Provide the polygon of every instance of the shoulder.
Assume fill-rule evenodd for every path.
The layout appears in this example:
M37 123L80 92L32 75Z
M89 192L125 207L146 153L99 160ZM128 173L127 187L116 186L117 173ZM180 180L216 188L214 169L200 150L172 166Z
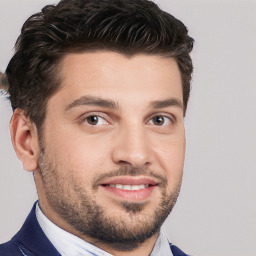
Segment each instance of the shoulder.
M10 241L0 245L0 255L9 256L18 255L16 256L20 255L23 255L21 251L19 249L18 245L13 242L14 241Z
M0 255L3 256L25 256L23 255L30 256L36 256L33 254L28 250L21 244L13 241L14 240L12 240L8 242L0 245Z
M173 256L189 256L189 255L185 253L180 249L176 246L172 244L170 244L170 247L173 254Z
M23 255L30 256L40 255L55 256L60 256L60 255L45 235L38 222L36 216L35 212L36 202L31 211L20 230L18 232L9 242L0 245L0 256L25 256Z

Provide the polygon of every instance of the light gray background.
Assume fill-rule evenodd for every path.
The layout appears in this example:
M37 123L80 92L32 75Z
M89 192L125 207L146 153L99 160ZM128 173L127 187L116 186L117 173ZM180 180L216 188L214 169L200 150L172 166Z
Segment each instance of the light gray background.
M169 218L166 222L165 227L171 241L179 246L185 251L195 256L256 256L256 160L256 102L256 2L252 0L192 0L158 0L159 5L183 21L196 41L194 51L192 55L195 68L192 94L186 119L187 135L187 153L183 186L178 202ZM0 243L6 241L12 237L20 227L37 197L32 175L23 170L13 151L8 130L9 121L12 113L9 104L4 100L0 98ZM50 0L0 0L0 70L4 71L9 60L13 53L12 49L22 24L28 16L39 10L46 4L54 2Z

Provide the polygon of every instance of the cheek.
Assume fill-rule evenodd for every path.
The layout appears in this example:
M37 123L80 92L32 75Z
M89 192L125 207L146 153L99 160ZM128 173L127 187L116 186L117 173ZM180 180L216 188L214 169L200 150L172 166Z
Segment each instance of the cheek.
M181 138L174 140L166 142L163 146L157 153L158 162L160 163L161 167L161 168L166 173L164 173L167 179L169 184L175 184L181 180L183 174L183 170L185 154L185 137L181 137Z
M63 139L60 135L60 131L58 135L51 139L53 140L47 142L48 152L52 152L52 157L63 167L64 171L72 171L72 175L73 174L82 178L84 177L88 180L96 174L104 171L103 168L106 168L109 157L109 151L108 144L103 140L93 136L84 136L86 135L78 136L67 136Z

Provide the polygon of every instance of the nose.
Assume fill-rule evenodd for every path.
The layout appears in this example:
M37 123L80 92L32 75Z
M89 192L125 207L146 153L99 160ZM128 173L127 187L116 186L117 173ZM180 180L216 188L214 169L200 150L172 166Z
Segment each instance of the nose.
M145 130L145 127L141 126L134 126L130 127L126 126L125 128L119 130L118 134L116 134L114 140L113 139L112 158L114 163L120 165L129 165L135 168L140 168L151 165L153 161L154 156L154 152L149 139Z

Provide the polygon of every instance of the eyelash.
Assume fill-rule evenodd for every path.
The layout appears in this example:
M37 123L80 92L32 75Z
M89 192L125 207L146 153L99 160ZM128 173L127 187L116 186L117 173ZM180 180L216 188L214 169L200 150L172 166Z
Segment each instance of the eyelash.
M157 126L161 127L171 125L175 123L175 117L172 116L172 117L162 114L156 114L152 116L151 116L149 120L146 123ZM96 113L91 113L93 114L87 115L88 116L82 118L82 122L85 122L87 125L92 126L107 125L111 123L106 119L106 118L101 115ZM99 121L99 119L106 123L102 124L98 124L98 121L95 125L91 124L88 122L89 118L93 118L91 117L96 117ZM168 122L167 124L162 125L158 125L154 123L154 118L162 118L165 123Z
M152 125L159 126L168 126L170 124L174 124L174 120L173 116L172 118L168 116L161 114L157 114L159 115L154 115L154 116L150 118L149 123L150 121ZM167 124L163 125L158 125L154 123L154 118L159 118L163 119L164 122L168 122Z
M100 119L104 121L106 124L101 124L104 125L108 125L109 123L110 122L105 119L107 118L100 116L102 115L96 114L91 114L85 117L83 117L82 121L86 123L86 124L90 126L94 126L98 125L98 121L97 124L95 125L91 124L88 122L89 118L96 117L97 117L98 120Z

